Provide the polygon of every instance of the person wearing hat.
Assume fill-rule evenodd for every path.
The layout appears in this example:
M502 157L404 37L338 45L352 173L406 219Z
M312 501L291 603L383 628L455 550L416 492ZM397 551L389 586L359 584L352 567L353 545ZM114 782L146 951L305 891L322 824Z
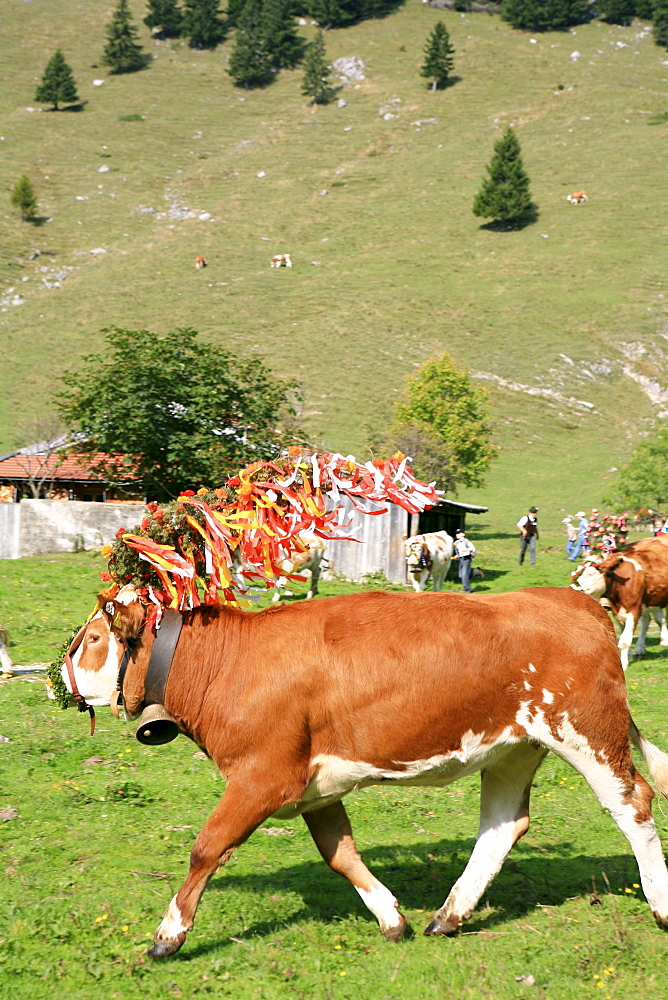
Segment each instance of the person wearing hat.
M458 560L458 575L465 592L470 593L472 589L470 583L472 559L476 552L475 546L467 539L464 531L460 529L456 531L454 546L454 554L453 558Z
M587 555L589 550L587 543L587 534L589 526L589 520L586 515L584 510L576 512L575 517L580 519L578 529L578 542L575 553L570 556L572 562L583 552Z
M538 508L531 506L527 515L523 515L517 523L521 535L520 542L519 565L523 565L526 549L529 548L530 558L530 564L535 566L536 558L536 542L539 536L537 518Z

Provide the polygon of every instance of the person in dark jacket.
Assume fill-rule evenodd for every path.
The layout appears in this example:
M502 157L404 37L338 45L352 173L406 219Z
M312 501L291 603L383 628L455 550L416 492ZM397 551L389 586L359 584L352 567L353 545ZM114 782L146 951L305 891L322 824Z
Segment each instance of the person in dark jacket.
M530 559L530 564L533 566L536 562L536 543L539 536L537 518L538 508L532 506L529 510L528 514L524 515L517 523L521 535L520 542L519 565L523 564L526 551L529 547Z

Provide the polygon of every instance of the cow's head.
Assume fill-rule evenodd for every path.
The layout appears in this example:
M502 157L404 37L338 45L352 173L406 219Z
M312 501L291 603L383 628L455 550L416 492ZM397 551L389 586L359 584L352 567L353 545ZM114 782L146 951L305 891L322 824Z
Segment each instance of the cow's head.
M581 589L583 592L596 599L601 599L605 594L607 586L606 576L601 572L596 563L592 562L585 564L583 569L574 580L572 586L576 589Z
M78 692L88 705L96 707L110 704L112 694L116 690L120 665L127 641L137 636L143 623L145 611L138 594L132 586L126 586L113 598L107 591L98 595L99 610L82 629L72 644L75 650L71 655L72 668ZM66 687L72 694L72 686L67 668L64 663L61 672Z
M431 567L431 559L428 547L421 536L413 536L404 539L405 553L408 572L417 573Z

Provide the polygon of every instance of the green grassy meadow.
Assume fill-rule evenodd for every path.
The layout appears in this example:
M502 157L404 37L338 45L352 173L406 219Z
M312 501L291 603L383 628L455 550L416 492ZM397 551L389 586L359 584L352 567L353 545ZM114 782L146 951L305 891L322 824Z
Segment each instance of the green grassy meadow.
M425 939L421 932L466 864L477 829L478 778L467 779L443 790L370 789L346 799L361 853L379 878L392 888L413 931L401 945L386 944L353 889L322 863L303 822L267 821L210 883L187 941L176 957L156 963L144 957L158 922L186 873L191 843L222 793L223 781L185 738L163 747L142 747L134 738L134 728L100 709L95 737L88 736L88 716L57 709L47 700L42 680L0 680L0 734L13 742L0 744L0 807L18 811L0 826L0 999L41 1000L57 993L71 1000L136 1000L154 992L169 997L221 997L419 1000L425 997L508 1000L554 997L563 1000L665 1000L666 935L657 929L638 885L637 868L625 840L579 776L557 758L548 758L535 781L531 829L514 851L460 935L454 939ZM13 614L14 660L49 660L69 629L90 613L102 559L82 554L5 562L0 583L0 615ZM569 566L559 545L541 544L536 567L516 567L517 541L481 529L472 533L486 577L475 585L480 592L567 583ZM652 625L645 660L630 664L628 681L631 710L645 735L668 749L666 656ZM666 807L654 808L661 838L668 843ZM354 588L336 580L322 585L324 595ZM46 621L35 635L36 609Z
M667 62L642 22L623 29L594 21L573 31L532 36L512 29L496 17L435 10L410 0L393 16L325 34L328 59L356 55L365 63L365 80L341 88L346 105L310 108L300 94L301 70L285 71L266 90L239 91L224 71L232 40L213 51L192 51L180 43L151 41L139 0L130 5L152 63L142 72L112 77L99 62L110 8L93 1L5 0L1 49L2 189L27 171L39 197L40 224L22 224L6 205L0 216L0 343L11 364L0 366L0 451L15 445L22 421L47 407L61 371L100 346L100 330L112 324L162 333L187 324L240 353L263 355L278 373L297 377L305 389L304 422L313 440L334 449L364 453L367 426L382 425L413 366L447 348L491 391L498 459L485 491L466 498L493 506L499 529L531 502L551 516L564 508L595 505L649 420L665 407L665 262L667 125L648 123L666 110ZM509 122L516 127L539 216L522 231L501 233L482 228L470 209L496 140ZM32 99L47 60L58 45L74 71L83 110L44 112ZM438 18L446 21L456 53L456 84L433 94L419 75L424 40ZM295 257L293 270L270 270L270 256L287 250ZM590 203L573 209L564 196L584 187ZM205 254L209 267L195 271L194 255Z

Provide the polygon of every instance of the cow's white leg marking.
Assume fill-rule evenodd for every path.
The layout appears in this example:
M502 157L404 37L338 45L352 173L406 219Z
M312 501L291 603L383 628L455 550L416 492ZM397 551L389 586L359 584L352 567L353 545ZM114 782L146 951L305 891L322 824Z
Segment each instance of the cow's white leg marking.
M619 620L624 622L624 626L618 642L622 666L626 672L629 660L629 651L632 641L635 624L635 620L632 612L627 612L621 607L618 616Z
M648 608L643 608L640 618L640 625L638 637L636 641L635 656L640 657L645 654L646 646L646 638L648 629L650 622L650 614Z
M399 913L397 900L389 889L372 876L373 885L370 889L355 885L356 889L366 906L375 916L384 935L391 938L396 934L402 936L405 929L405 921Z
M180 934L184 934L192 928L185 925L177 901L177 897L174 896L169 905L166 915L156 931L156 940L161 940L174 941Z
M465 870L453 887L442 907L436 913L432 922L425 930L426 935L455 933L464 919L470 916L484 891L501 867L511 848L529 827L529 797L533 777L547 750L520 743L510 748L508 753L492 767L483 769L481 773L480 823L476 844Z
M652 615L656 623L660 629L660 639L659 646L668 646L668 624L666 620L666 616L663 609L659 608L654 608L652 611Z
M628 840L636 858L645 895L657 921L668 928L668 872L650 808L652 793L644 779L636 772L635 788L614 773L610 766L598 759L585 737L574 728L565 713L559 726L560 739L555 738L539 708L530 719L526 705L518 716L517 721L524 723L528 733L538 739L569 763L584 777L601 804L611 815ZM630 769L629 780L633 773ZM650 818L644 819L643 814Z

